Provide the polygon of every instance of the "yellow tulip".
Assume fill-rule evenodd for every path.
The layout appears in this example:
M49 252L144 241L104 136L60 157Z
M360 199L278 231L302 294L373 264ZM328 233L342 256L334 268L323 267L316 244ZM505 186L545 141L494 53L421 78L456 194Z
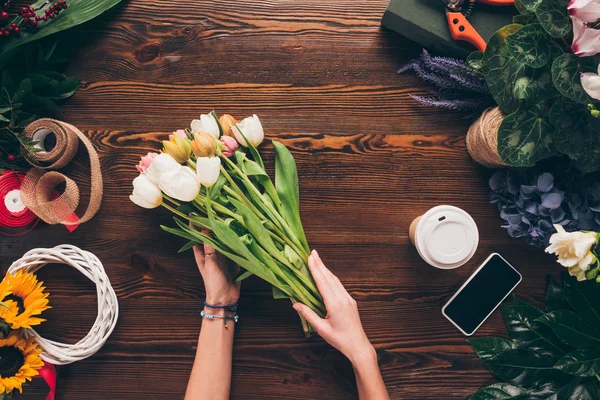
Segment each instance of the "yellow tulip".
M223 131L223 135L230 136L234 137L231 127L235 125L235 124L239 122L232 116L228 114L224 114L219 118L219 122L221 126Z
M183 163L189 159L191 155L192 151L192 144L190 140L179 135L175 134L170 136L168 141L163 141L163 151L168 154L172 157L179 163Z
M201 132L197 132L194 136L192 143L192 147L194 154L198 157L211 157L215 155L217 148L217 143L213 136L207 133Z

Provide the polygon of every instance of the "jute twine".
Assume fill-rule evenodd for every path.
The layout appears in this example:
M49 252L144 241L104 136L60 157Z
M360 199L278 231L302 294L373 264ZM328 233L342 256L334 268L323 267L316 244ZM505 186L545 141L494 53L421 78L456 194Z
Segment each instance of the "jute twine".
M498 130L504 117L504 115L498 106L493 108L489 108L483 112L481 116L472 124L468 131L466 141L468 152L473 159L480 164L490 168L506 167L509 164L504 163L498 153Z
M34 141L38 141L37 147L41 150L32 154L27 161L34 167L27 174L21 186L21 197L24 204L41 219L49 224L77 225L85 222L92 218L100 208L103 191L103 184L99 159L97 153L89 139L77 128L67 123L51 119L40 119L28 125L25 129L25 134ZM88 207L79 221L68 220L79 204L80 197L78 185L64 174L54 171L47 172L43 170L59 169L69 164L76 154L80 139L85 146L89 154L91 169L91 192ZM49 133L56 136L56 146L47 152L43 143L45 138ZM57 197L56 187L64 183L64 192Z

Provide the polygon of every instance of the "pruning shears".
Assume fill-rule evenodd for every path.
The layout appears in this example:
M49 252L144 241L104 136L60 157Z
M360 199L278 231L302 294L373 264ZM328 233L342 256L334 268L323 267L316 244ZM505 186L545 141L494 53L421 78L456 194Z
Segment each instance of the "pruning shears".
M441 0L445 6L447 19L450 32L453 39L458 40L466 41L472 44L479 50L484 52L487 44L484 40L471 24L468 19L473 11L474 6L476 2L494 6L509 6L514 5L514 0Z

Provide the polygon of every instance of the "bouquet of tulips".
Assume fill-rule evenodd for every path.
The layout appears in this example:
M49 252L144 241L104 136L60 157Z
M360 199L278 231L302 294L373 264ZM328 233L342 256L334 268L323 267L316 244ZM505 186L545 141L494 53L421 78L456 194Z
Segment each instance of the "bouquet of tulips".
M194 245L206 242L241 267L237 282L254 275L272 284L274 298L289 298L292 302L301 301L323 317L326 313L322 298L307 267L309 249L300 218L298 180L294 158L282 143L273 141L275 152L275 184L267 174L261 156L257 149L264 139L264 130L256 114L239 122L227 113L218 118L214 111L192 121L189 129L175 131L164 141L161 154L149 153L143 157L137 167L140 175L133 180L133 192L129 199L143 208L163 207L173 212L177 227L161 227L166 231L189 240L179 251L185 251ZM309 336L312 328L302 319L304 333ZM198 231L207 229L212 233L207 235Z

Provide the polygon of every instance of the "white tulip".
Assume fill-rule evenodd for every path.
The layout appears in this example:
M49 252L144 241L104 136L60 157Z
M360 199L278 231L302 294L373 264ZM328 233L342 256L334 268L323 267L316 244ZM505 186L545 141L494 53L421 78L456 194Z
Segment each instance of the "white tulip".
M159 187L165 194L175 199L186 202L189 202L195 199L198 195L200 191L200 183L192 169L180 166L178 169L173 169L162 174L159 180Z
M196 172L198 179L203 186L209 187L215 184L220 174L221 159L218 157L198 157L196 161Z
M134 188L132 193L129 197L131 201L141 207L149 209L158 207L162 202L162 193L158 186L154 183L144 174L141 174L134 179L132 183Z
M158 184L161 175L169 171L174 170L178 170L181 166L173 157L165 153L161 153L154 158L148 168L146 168L145 173L150 180L156 184Z
M568 268L570 276L576 276L579 281L586 280L585 273L597 259L590 249L596 244L598 238L596 233L579 231L575 232L566 232L562 226L558 225L554 225L557 232L550 237L550 246L544 250L548 253L552 253L557 255L559 263Z
M193 120L191 123L191 131L195 134L199 132L203 132L209 134L215 138L219 139L220 133L219 126L215 117L211 114L202 114L199 120Z
M246 141L240 133L241 132L248 140L254 147L258 147L264 139L264 133L263 128L259 119L257 115L253 115L252 117L248 117L243 120L235 125L231 127L234 135L239 144L243 146L248 147Z

